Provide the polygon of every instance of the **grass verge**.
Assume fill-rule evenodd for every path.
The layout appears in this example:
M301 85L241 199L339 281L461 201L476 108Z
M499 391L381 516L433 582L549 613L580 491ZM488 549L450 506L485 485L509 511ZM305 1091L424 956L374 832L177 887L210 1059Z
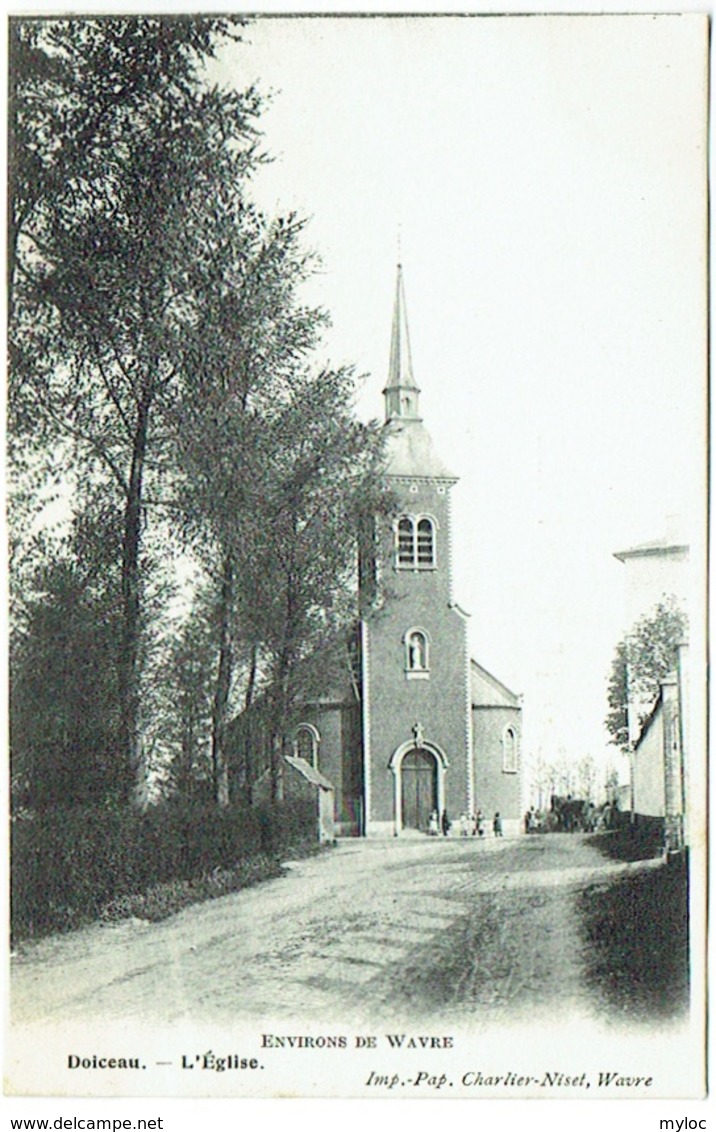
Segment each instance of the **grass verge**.
M686 1014L689 1001L688 867L685 859L639 872L613 882L588 888L580 895L580 908L585 945L584 954L588 980L604 1010L612 1018L620 1018L627 1022L667 1022Z
M216 868L210 874L186 880L176 880L155 885L145 892L121 896L109 902L101 911L100 920L104 922L116 922L130 917L153 922L164 920L187 907L233 893L285 874L285 869L279 857L266 855L259 855L249 860L240 862L230 867ZM293 847L292 855L299 857L311 856L321 848L312 842Z

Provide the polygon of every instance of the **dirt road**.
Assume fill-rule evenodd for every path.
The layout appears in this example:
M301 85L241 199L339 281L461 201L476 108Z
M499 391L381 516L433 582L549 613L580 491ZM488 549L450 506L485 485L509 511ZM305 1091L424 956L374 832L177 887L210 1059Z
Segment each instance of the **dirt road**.
M607 860L582 836L550 835L507 840L441 839L345 842L317 857L289 864L287 876L186 910L161 924L132 921L87 929L28 945L13 959L12 998L14 1022L125 1016L164 1024L202 1017L208 1021L259 1017L377 1019L389 1004L392 1019L415 1019L441 1015L488 1022L536 1008L562 1011L568 1002L579 1012L598 1010L598 997L585 979L584 940L577 900L587 886L612 883L634 871L654 868L654 861L627 865Z

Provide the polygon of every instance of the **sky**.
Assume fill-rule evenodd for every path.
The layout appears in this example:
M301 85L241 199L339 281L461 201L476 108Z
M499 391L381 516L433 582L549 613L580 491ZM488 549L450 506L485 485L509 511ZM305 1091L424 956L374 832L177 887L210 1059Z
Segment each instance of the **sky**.
M261 123L273 162L258 175L253 195L269 213L295 211L308 218L305 241L321 255L321 267L306 293L333 316L324 356L334 364L353 363L361 379L357 407L361 417L381 417L397 259L403 262L413 361L423 416L438 451L461 479L453 490L454 597L470 613L469 634L474 657L524 698L524 751L529 755L611 758L603 728L607 671L624 625L624 569L612 553L663 534L668 516L678 514L686 536L697 543L705 490L705 301L706 21L693 16L264 18L253 22L241 43L223 51L215 72L220 81L242 88L255 81L271 98Z

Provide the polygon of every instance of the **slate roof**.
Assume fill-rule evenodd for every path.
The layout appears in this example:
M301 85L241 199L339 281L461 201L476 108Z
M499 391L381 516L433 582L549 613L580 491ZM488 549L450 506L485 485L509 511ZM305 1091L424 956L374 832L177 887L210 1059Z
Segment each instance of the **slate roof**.
M430 478L441 479L452 483L457 482L457 476L449 470L437 454L430 436L422 421L418 419L393 419L385 427L388 437L386 449L387 458L386 475L407 478Z
M670 555L689 551L689 544L663 538L640 544L628 549L614 553L614 557L623 562L628 558Z
M404 388L419 391L413 375L409 333L407 319L402 267L398 264L397 279L391 338L388 381L384 393L390 388Z
M498 706L511 707L521 707L520 697L474 660L471 660L470 670L471 692L471 702L473 707L494 707Z

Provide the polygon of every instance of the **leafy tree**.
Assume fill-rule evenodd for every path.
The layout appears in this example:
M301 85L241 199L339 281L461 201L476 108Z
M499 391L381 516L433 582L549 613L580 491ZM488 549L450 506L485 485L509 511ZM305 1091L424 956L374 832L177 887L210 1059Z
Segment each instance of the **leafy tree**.
M629 746L629 734L628 715L629 693L627 655L627 643L624 639L617 645L608 682L607 693L607 700L609 711L605 721L605 727L611 737L610 742L624 752L628 752Z
M215 588L216 663L212 699L211 748L216 797L220 804L228 804L228 772L224 750L224 737L238 659L244 659L247 676L246 698L251 701L257 670L256 594L262 582L257 572L257 541L263 538L264 485L273 439L267 423L276 406L292 396L292 387L301 383L305 356L315 346L326 315L300 305L296 294L312 265L299 247L303 224L292 216L269 223L254 213L251 237L235 250L236 269L232 287L227 287L218 321L206 325L206 333L214 345L197 361L202 377L169 412L178 442L178 461L182 470L180 515L185 537ZM232 224L227 224L224 249L235 247Z
M41 536L36 538L34 575L11 641L11 750L13 790L16 803L39 809L85 804L125 796L128 785L115 756L120 724L117 688L120 599L116 552L119 539L115 513L98 499L90 499L74 520L69 534L59 541Z
M259 160L254 124L261 103L253 90L242 94L205 87L200 68L222 38L237 33L235 20L139 18L14 21L12 28L11 144L13 168L11 188L11 418L14 440L47 448L64 440L68 467L85 480L110 476L119 493L122 516L121 563L122 609L118 666L121 753L141 785L141 546L148 489L161 497L172 466L171 434L164 411L205 374L204 360L216 356L206 327L219 325L226 298L243 267L237 247L256 232L256 217L241 195L247 177Z
M610 709L605 721L606 729L612 737L611 742L625 752L629 749L628 717L630 712L635 710L640 727L644 723L659 693L661 682L676 668L678 657L678 645L684 639L688 625L687 617L673 598L665 596L652 611L639 619L617 648L608 685L608 705Z
M200 532L196 543L216 594L216 676L212 706L212 762L217 802L226 804L229 792L229 765L226 736L231 707L249 708L260 687L264 724L273 737L274 789L278 789L280 755L291 705L306 691L309 668L303 663L308 655L317 653L358 614L356 569L360 508L385 509L387 497L380 476L381 437L375 427L361 425L352 414L353 378L349 370L313 372L303 361L302 333L293 351L294 370L270 385L271 398L262 385L244 406L232 397L211 412L199 411L184 432L189 523ZM248 788L258 761L240 772ZM318 679L315 659L310 668L312 682ZM218 460L206 454L220 452Z
M142 676L150 649L146 546L158 522L175 521L182 539L198 554L215 591L211 737L214 789L220 803L229 800L223 739L237 666L245 671L245 702L251 702L258 681L272 683L278 736L295 689L299 661L348 616L360 508L380 504L376 473L377 433L356 423L349 408L353 385L346 371L313 373L307 364L325 316L300 305L297 292L312 263L300 250L301 223L293 216L269 222L247 200L247 179L263 159L255 132L262 101L253 89L238 93L207 86L202 67L225 38L239 35L240 21L204 17L14 20L11 30L11 245L10 250L11 450L19 465L28 452L47 464L50 451L66 478L104 489L116 512L119 601L113 674L119 703L117 748L124 768L116 774L136 800L143 800L146 759ZM192 682L183 654L169 651L175 678ZM195 679L195 724L202 720L201 691ZM181 744L186 754L194 742L185 730Z
M646 704L648 711L658 695L661 681L676 668L678 657L678 644L684 640L687 630L687 618L674 599L664 598L651 613L642 617L627 636L627 644L630 696L634 702Z
M358 423L352 412L352 375L346 369L333 372L324 371L295 388L285 405L279 406L269 429L272 457L267 471L261 535L256 563L260 572L262 599L257 626L269 675L272 746L272 787L275 796L280 788L280 755L286 740L287 725L292 705L325 683L326 674L318 663L306 664L307 657L321 658L322 650L356 618L359 612L358 581L359 536L364 516L388 511L392 503L380 475L383 438L376 426Z
M202 790L200 785L211 780L209 740L211 715L212 673L215 663L215 595L209 587L199 587L188 615L181 626L173 633L163 674L167 697L164 704L166 739L175 751L170 770L172 791L189 800Z
M171 17L87 19L11 19L9 25L9 180L10 228L9 266L11 299L28 297L23 281L31 286L55 208L78 210L92 185L117 178L122 156L116 150L127 141L127 127L148 129L167 114L180 123L182 111L195 93L201 63L215 54L217 43L226 38L238 38L242 21L232 18ZM16 367L11 376L24 376Z

